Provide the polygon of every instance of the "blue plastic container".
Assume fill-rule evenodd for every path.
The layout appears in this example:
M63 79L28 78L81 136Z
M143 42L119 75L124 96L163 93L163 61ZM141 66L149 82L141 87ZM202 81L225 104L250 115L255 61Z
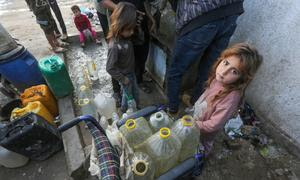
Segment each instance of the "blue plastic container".
M31 53L26 50L26 48L22 47L21 46L20 50L13 54L9 56L6 56L4 59L0 57L0 74L6 79L20 91L23 92L25 89L35 85L44 84L46 83L38 67L38 63L36 59L33 57ZM2 57L6 55L1 55Z

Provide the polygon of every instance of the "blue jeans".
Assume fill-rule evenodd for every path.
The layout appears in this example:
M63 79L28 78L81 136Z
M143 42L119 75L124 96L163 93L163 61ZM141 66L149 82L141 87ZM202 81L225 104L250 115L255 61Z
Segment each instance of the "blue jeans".
M127 110L128 106L128 100L126 94L127 93L128 95L132 95L137 105L139 104L139 89L138 87L136 78L135 73L132 73L125 76L128 77L130 81L131 82L127 85L123 85L125 84L120 83L122 92L121 111L124 112Z
M233 34L236 28L236 21L239 15L234 15L210 23L197 28L190 32L184 35L177 38L172 58L171 64L168 71L167 82L167 88L169 104L170 111L177 111L179 106L179 100L180 88L182 77L191 65L193 65L197 60L201 59L197 76L197 81L192 98L192 104L196 101L202 93L204 84L208 77L209 72L213 64L222 51L226 48L229 42L230 38Z

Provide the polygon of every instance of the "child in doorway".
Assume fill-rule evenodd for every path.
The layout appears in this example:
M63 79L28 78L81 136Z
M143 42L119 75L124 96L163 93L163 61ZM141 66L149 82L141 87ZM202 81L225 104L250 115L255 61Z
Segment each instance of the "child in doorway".
M108 47L108 58L106 68L107 72L115 79L120 83L122 91L121 111L124 112L127 110L128 106L129 96L132 96L137 104L139 100L138 95L138 88L135 73L135 60L132 42L131 43L130 38L133 34L136 23L136 9L134 5L130 3L124 2L120 2L114 10L111 16L111 24L107 38L109 42Z
M210 152L213 145L215 135L223 128L225 124L233 115L237 111L245 90L250 81L253 79L254 75L262 61L262 57L254 47L252 47L245 43L239 43L241 44L236 44L231 47L224 50L213 67L210 75L208 79L205 91L197 101L194 106L194 116L197 126L200 130L201 138L201 142L204 147L205 155L206 157Z
M81 14L81 10L80 10L79 6L75 5L71 7L72 12L73 12L75 17L74 18L74 22L76 26L76 27L80 33L80 42L82 47L86 46L85 45L85 39L86 39L85 35L85 31L89 31L92 35L92 36L97 44L100 44L101 42L97 37L96 33L92 28L91 24L89 20L86 15Z

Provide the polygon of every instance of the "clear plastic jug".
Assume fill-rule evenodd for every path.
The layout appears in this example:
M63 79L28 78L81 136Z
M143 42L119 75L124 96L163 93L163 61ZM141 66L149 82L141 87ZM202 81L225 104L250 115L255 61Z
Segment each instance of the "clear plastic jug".
M155 172L155 177L157 177L166 172L170 169L177 165L179 155L181 147L181 143L178 137L168 128L161 128L159 132L156 133L147 140L146 144L146 148L149 156L153 158L156 167Z
M182 148L180 152L179 161L183 161L188 158L193 156L195 153L200 140L200 132L198 128L197 129L196 124L192 116L188 115L185 115L175 123L172 127L172 131L180 140L182 144Z
M116 112L116 107L114 98L105 96L104 94L100 93L99 94L98 93L94 99L95 104L97 108L97 112L102 116L104 116L108 119L112 118L112 113L115 112Z
M88 87L83 85L83 86L80 87L78 98L78 105L80 106L80 110L82 115L90 115L97 119L98 117L98 115L96 109L96 105L94 103L93 99L93 95L92 91Z
M150 157L146 154L142 152L138 152L134 153L132 160L131 158L132 169L134 176L134 180L152 180L154 179L155 167L154 163Z
M134 120L135 119L128 119L124 125L120 127L120 131L123 135L127 141L130 146L134 149L139 147L139 145L143 143L146 139L152 135L152 132L149 126L148 127L148 123L145 118L141 117Z
M0 147L0 165L3 165L4 167L11 168L15 168L20 167L26 165L29 160L30 159L24 156L8 150L5 148L1 146Z
M150 116L150 120L149 122L151 127L154 133L155 132L156 132L160 130L160 128L165 127L172 127L170 126L174 123L173 122L169 117L164 111L160 111L155 113Z

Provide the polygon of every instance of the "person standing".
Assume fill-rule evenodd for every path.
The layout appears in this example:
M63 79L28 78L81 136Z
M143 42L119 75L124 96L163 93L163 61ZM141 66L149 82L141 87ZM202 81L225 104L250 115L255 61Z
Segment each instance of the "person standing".
M98 18L100 22L100 24L102 28L105 38L107 37L109 28L108 24L107 15L106 16L107 9L103 7L103 5L99 2L102 0L94 0L94 5L97 12Z
M177 36L173 53L170 67L168 71L167 80L168 110L171 113L177 113L179 106L179 97L182 78L190 66L200 59L200 63L199 65L196 84L190 103L194 104L202 93L204 89L204 84L208 77L209 69L210 71L212 65L223 50L227 47L228 43L236 28L236 23L238 16L244 12L243 7L243 0L213 0L209 1L193 0L177 0L176 21L176 26Z
M149 44L150 38L148 26L147 27L148 21L148 17L146 16L146 12L144 4L144 0L101 0L101 4L105 7L112 11L114 10L118 2L128 2L134 4L137 10L137 23L134 34L132 38L133 45L135 57L135 72L137 80L139 87L142 90L146 93L151 93L151 89L146 84L143 79L143 75L145 71L145 64L148 56L149 48ZM113 84L115 84L114 81Z
M61 36L61 41L62 40L67 40L67 32L65 24L59 7L56 0L48 0L50 6L55 15L57 20L58 20L63 34L61 35L60 31L59 31L57 26L55 22L55 32L57 37L58 37Z

